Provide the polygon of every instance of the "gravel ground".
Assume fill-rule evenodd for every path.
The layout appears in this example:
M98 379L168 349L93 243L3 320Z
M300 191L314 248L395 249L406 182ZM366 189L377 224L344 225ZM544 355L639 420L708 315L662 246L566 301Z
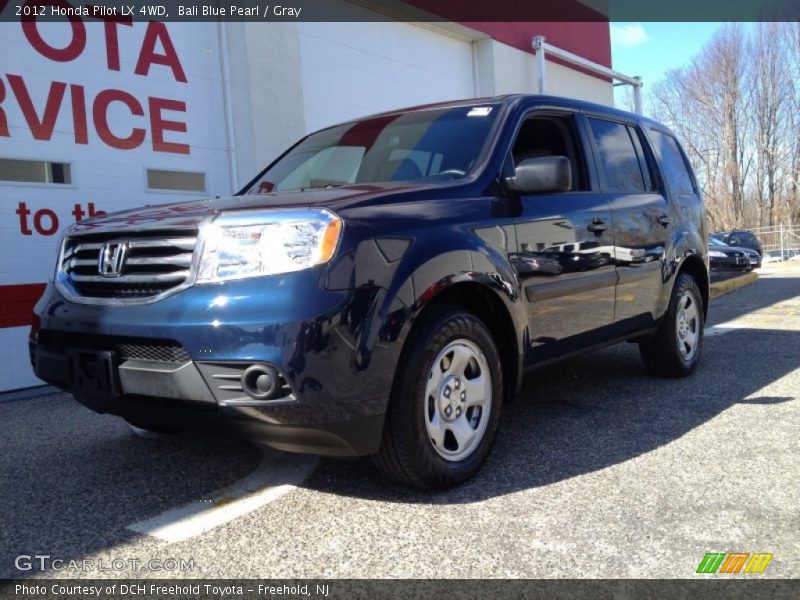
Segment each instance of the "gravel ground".
M709 325L727 324L707 335L701 367L691 379L658 381L644 374L635 345L623 344L530 375L518 401L505 407L496 447L479 477L454 491L436 495L419 494L383 481L367 460L322 460L304 485L245 516L192 539L172 544L129 531L127 525L199 499L245 476L260 463L261 450L240 441L190 434L153 440L136 438L116 418L92 414L63 394L0 403L0 499L0 577L58 576L54 571L20 573L13 567L16 555L42 553L64 559L192 559L195 570L155 573L166 577L466 577L692 578L705 552L772 552L775 556L762 577L793 578L800 577L800 522L798 518L800 401L800 268L763 270L760 281L713 301ZM155 574L127 569L123 571L68 573L69 577L150 576Z

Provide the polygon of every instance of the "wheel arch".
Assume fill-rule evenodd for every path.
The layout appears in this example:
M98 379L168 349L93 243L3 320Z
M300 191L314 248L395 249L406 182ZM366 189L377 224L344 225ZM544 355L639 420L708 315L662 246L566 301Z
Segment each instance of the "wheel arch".
M447 306L461 309L474 315L486 325L495 341L503 369L504 391L504 401L511 402L519 389L522 372L522 355L517 325L508 306L499 293L489 285L475 281L459 281L440 290L416 310L406 340L406 342L423 316L434 310Z

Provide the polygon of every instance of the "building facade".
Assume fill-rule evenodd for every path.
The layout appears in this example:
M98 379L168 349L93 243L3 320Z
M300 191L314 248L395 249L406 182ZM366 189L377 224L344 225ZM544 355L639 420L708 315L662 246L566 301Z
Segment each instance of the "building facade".
M138 206L234 192L295 140L319 128L380 111L436 101L536 91L536 67L530 39L536 35L588 59L611 66L608 23L407 23L398 21L366 22L378 18L361 5L342 3L353 15L353 22L321 23L199 23L117 22L77 18L56 22L0 22L0 289L0 364L0 392L38 385L27 359L27 336L32 320L32 307L53 272L57 245L63 231L77 219ZM548 93L613 104L612 82L554 62L548 64Z

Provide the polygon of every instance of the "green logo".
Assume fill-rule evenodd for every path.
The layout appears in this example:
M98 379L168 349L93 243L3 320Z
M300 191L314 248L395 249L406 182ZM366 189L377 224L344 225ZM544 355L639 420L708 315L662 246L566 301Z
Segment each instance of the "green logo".
M773 557L773 553L706 553L704 557L697 568L696 573L707 574L711 574L718 573L722 574L757 573L763 573Z

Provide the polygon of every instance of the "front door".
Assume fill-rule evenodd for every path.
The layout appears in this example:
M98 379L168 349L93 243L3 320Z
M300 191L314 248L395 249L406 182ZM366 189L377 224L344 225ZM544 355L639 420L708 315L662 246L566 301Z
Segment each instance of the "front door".
M521 214L516 224L517 252L512 258L519 276L529 319L529 360L536 361L550 358L591 343L595 337L601 342L603 328L610 328L613 322L616 276L612 255L614 244L612 214L606 198L590 189L591 174L583 150L584 145L573 115L542 114L538 113L523 120L509 159L514 165L526 159L544 156L567 156L572 166L572 189L565 192L521 196Z

